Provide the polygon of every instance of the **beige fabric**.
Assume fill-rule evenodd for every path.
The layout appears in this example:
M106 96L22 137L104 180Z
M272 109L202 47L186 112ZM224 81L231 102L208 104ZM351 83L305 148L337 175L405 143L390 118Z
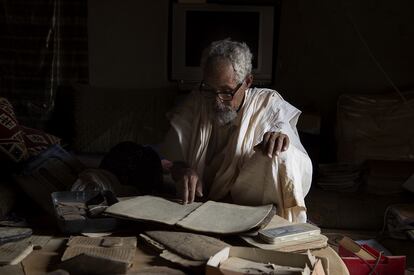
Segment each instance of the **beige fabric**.
M244 103L235 122L237 127L233 130L227 131L228 138L224 148L219 148L224 155L216 172L213 181L204 183L209 191L208 198L214 200L221 200L230 194L233 201L240 204L256 205L272 203L277 204L278 214L291 221L306 222L306 210L304 202L304 198L310 187L312 172L311 162L298 137L296 126L300 111L288 103L274 90L254 88L246 91ZM208 103L197 92L193 92L186 101L169 116L172 127L161 150L166 157L172 160L183 160L196 170L199 176L203 179L206 166L206 157L209 146L214 143L211 139L217 136L213 134L213 112ZM282 132L288 135L291 143L289 149L278 157L271 159L259 152L255 153L253 147L261 142L264 134L269 131Z

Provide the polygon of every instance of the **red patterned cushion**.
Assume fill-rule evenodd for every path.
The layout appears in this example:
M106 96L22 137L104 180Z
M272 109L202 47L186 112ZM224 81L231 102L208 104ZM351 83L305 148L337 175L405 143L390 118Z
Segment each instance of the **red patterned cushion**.
M56 144L60 144L60 138L57 137L50 134L48 134L40 130L35 129L24 126L21 126L22 132L23 132L23 136L28 152L30 156L35 156L52 145Z
M24 140L22 131L17 120L12 106L7 99L0 97L0 161L9 161L18 162L24 160L28 155L27 149Z

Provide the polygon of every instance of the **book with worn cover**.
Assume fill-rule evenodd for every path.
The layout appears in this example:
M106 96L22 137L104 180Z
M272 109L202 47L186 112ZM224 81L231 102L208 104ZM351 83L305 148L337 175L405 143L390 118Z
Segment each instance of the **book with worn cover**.
M240 237L249 244L256 247L263 249L270 250L275 250L287 252L301 252L305 251L309 249L316 249L323 248L327 247L328 238L322 234L308 236L299 240L290 240L281 242L271 243L267 243L264 241L257 235L241 235ZM290 222L282 217L275 215L272 219L263 229L268 229L277 228L285 226L294 225L294 223Z
M310 224L306 223L299 223L290 225L273 228L263 229L258 232L258 236L264 241L271 244L296 240L299 240L311 237L312 236L320 235L320 228Z
M136 246L137 242L136 237L99 237L95 238L80 236L72 236L67 243L67 247L61 259L62 261L60 264L59 268L66 270L72 274L125 274L130 267L132 266L136 251Z
M107 208L105 213L113 216L145 221L149 221L178 226L192 231L222 234L228 234L245 232L260 227L266 221L268 216L273 214L273 205L255 206L244 206L233 204L210 201L204 203L196 202L190 204L184 205L159 197L153 196L139 196L131 199L121 201Z

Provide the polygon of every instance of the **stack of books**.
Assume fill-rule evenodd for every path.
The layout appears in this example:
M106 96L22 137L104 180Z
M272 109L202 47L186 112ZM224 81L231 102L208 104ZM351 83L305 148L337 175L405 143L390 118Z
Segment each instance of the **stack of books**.
M279 227L263 229L258 232L258 237L266 243L271 244L275 244L292 241L298 241L313 237L314 236L319 236L321 232L319 228L311 224L303 223L288 225Z
M275 250L287 252L301 252L310 249L315 249L327 247L328 238L321 234L320 228L314 225L306 223L292 223L279 216L275 215L269 223L262 229L258 231L256 235L241 235L241 238L249 244L256 247L269 250Z

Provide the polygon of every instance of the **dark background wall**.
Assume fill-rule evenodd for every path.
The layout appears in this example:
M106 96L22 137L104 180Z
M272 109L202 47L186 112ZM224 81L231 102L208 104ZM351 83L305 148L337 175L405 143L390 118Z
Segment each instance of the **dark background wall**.
M388 1L378 0L357 1L321 0L313 1L299 0L283 1L281 16L279 46L275 86L284 93L287 98L298 104L311 104L327 118L335 110L335 103L338 96L343 93L371 93L386 92L393 93L390 84L375 64L358 36L356 31L351 23L350 16L369 46L373 54L398 87L403 90L412 89L414 85L414 18L412 14L414 7L414 2L407 0Z
M414 18L412 14L414 7L414 1L406 0L387 1L383 0L314 0L282 0L278 44L277 65L274 74L274 87L289 101L302 109L315 111L322 116L323 138L332 143L337 97L344 93L394 93L390 84L375 64L358 36L350 17L366 41L375 57L398 87L404 91L412 89L414 85ZM174 83L168 81L168 14L169 0L147 0L143 1L125 0L88 0L89 50L89 75L91 85L98 86L135 88L139 87L150 88L175 87Z
M168 71L167 67L168 51L168 12L169 0L146 0L142 1L130 0L88 0L89 59L90 75L90 85L97 86L132 88L157 88L175 85L168 81Z

